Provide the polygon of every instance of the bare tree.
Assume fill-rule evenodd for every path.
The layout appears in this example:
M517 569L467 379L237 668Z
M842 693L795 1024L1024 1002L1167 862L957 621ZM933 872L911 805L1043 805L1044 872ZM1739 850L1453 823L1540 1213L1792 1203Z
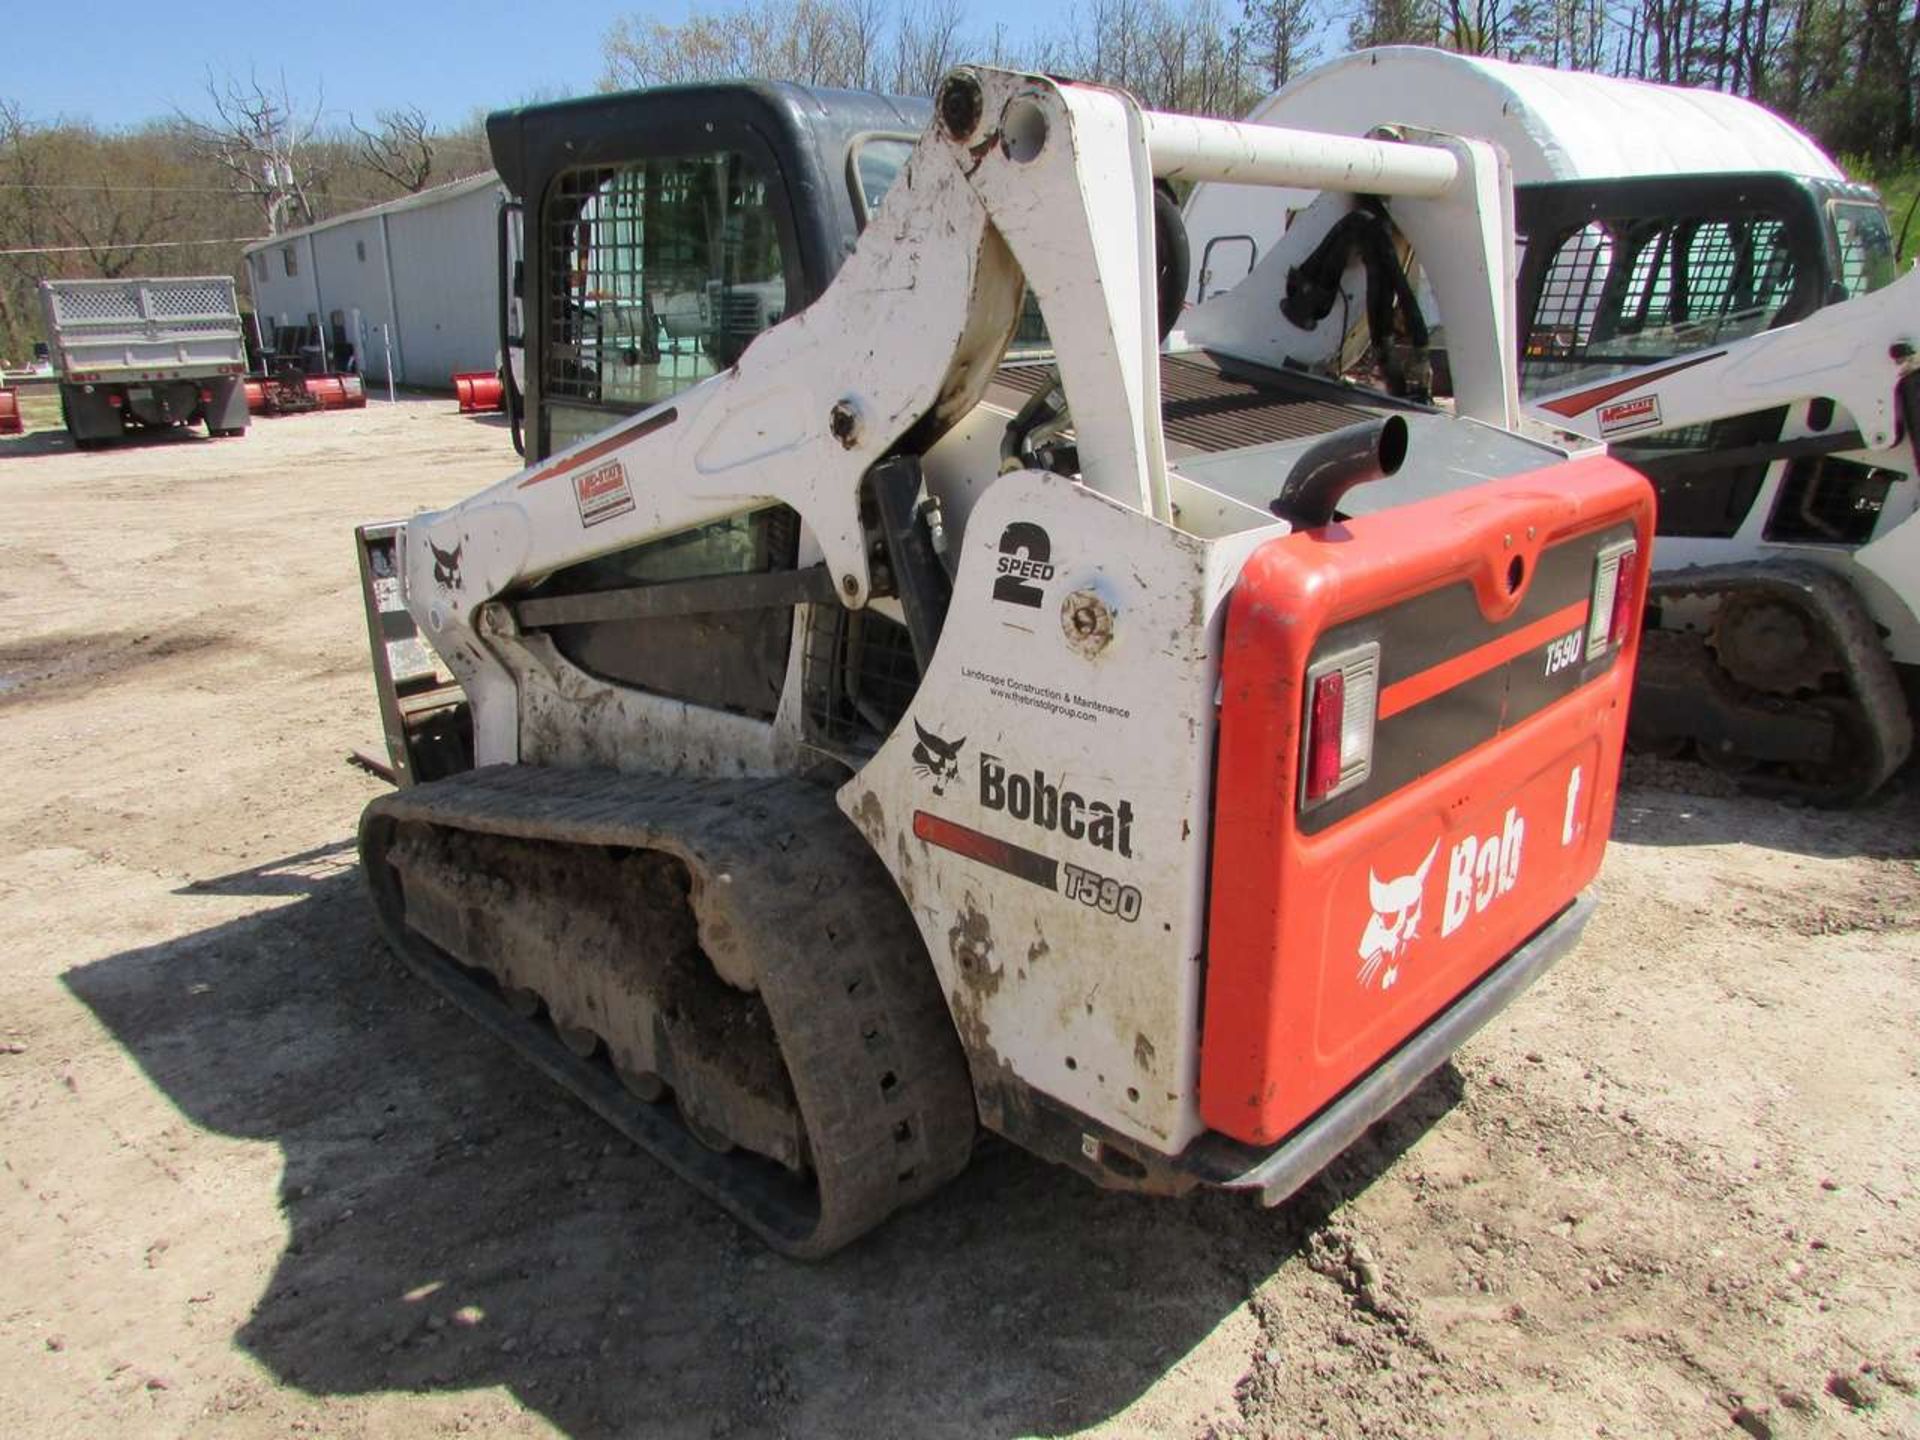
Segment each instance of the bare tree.
M348 120L357 138L354 154L363 166L412 194L427 188L435 169L437 138L421 108L409 107L376 111L376 129L368 130L350 115Z
M603 44L606 65L601 84L606 89L746 77L792 80L830 86L864 86L876 83L878 36L885 22L883 0L744 0L728 10L696 15L677 26L622 17L615 22Z
M891 86L897 93L931 95L945 73L966 58L965 52L969 47L962 34L965 12L959 0L922 0L901 14L895 41L891 69Z
M321 102L316 98L312 111L303 117L295 108L282 77L277 91L268 89L252 71L244 83L231 74L206 77L206 92L213 116L204 119L175 111L185 140L195 153L217 164L228 176L236 192L250 198L258 207L268 234L276 234L289 225L311 224L316 217L312 194L327 178L316 140Z

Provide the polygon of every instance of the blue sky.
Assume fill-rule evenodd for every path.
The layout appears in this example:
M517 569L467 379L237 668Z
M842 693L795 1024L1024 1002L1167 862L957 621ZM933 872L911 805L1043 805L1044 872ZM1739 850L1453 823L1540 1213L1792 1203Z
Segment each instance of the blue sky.
M275 80L281 72L296 97L324 96L326 118L344 124L349 111L367 120L378 107L417 103L438 125L460 124L476 110L509 105L536 95L590 91L601 71L601 39L615 18L625 13L676 22L688 12L686 0L638 4L606 0L473 0L459 5L353 0L188 7L92 0L0 0L0 96L15 100L34 119L72 118L113 128L169 114L176 104L190 111L204 108L203 79L208 66ZM1007 0L973 0L968 19L983 31L1003 22L1012 34L1027 33L1051 8Z

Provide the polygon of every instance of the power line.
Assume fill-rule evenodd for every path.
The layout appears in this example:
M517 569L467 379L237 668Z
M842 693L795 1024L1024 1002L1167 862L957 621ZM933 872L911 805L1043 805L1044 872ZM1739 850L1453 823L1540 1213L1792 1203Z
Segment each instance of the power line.
M258 240L275 238L271 236L235 237L180 241L157 241L96 245L78 245L0 249L0 256L37 255L68 253L91 253L102 250L113 251L135 251L153 248L173 248L235 244L248 244Z
M41 184L34 182L12 182L0 181L0 188L23 190L47 191L131 193L194 193L226 195L239 199L252 200L258 198L255 193L226 187L116 185L108 184ZM381 203L379 197L329 194L327 198L354 202Z

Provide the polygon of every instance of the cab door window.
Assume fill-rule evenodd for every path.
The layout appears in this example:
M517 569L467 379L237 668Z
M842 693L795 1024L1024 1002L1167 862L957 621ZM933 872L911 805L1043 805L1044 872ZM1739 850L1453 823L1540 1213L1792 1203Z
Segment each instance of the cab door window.
M1522 357L1521 393L1528 398L1607 378L1760 333L1770 327L1792 301L1798 277L1783 220L1768 214L1597 220L1560 238L1534 304Z
M615 415L644 409L732 365L755 335L779 321L787 311L791 250L761 167L740 151L646 159L615 168L598 167L562 172L544 207L547 289L541 375L549 454L605 427Z

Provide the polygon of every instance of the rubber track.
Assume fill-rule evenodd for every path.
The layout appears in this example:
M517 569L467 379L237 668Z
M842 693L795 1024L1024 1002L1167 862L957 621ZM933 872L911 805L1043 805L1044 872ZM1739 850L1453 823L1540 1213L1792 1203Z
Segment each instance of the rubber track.
M360 828L361 856L384 937L408 964L677 1174L727 1209L770 1246L801 1259L829 1255L958 1174L970 1157L977 1121L966 1062L919 934L891 879L824 788L794 779L703 780L497 765L380 797L367 806ZM405 926L403 892L383 855L398 823L407 821L555 843L663 850L681 857L695 876L694 902L703 933L725 934L755 969L808 1134L813 1170L811 1184L749 1151L720 1156L694 1142L669 1105L646 1105L629 1095L605 1063L573 1056L543 1021L515 1017L485 973L467 968Z
M1853 588L1839 574L1805 561L1692 567L1653 575L1648 601L1720 597L1735 591L1755 592L1797 607L1825 632L1841 662L1848 696L1859 708L1867 733L1856 737L1864 750L1847 776L1829 783L1801 781L1782 775L1769 775L1755 782L1774 793L1796 794L1815 803L1834 805L1861 801L1873 793L1906 761L1913 745L1913 724L1900 682L1875 625Z

